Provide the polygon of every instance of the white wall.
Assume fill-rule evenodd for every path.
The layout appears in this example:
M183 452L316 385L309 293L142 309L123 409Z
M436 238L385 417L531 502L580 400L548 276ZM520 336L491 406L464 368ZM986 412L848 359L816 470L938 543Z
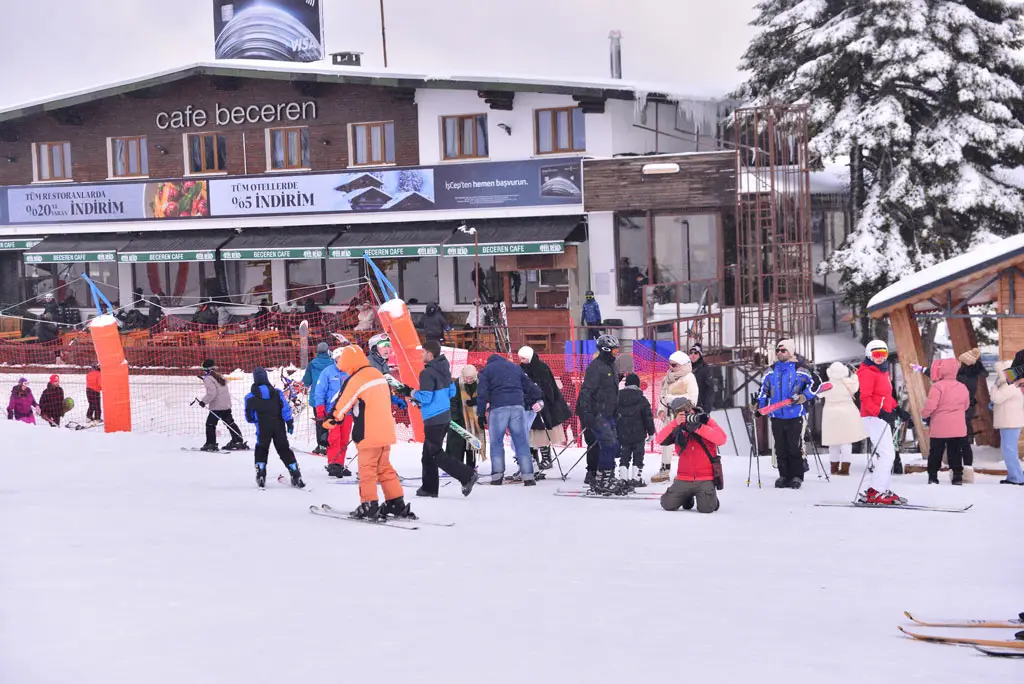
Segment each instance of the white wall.
M675 105L650 103L646 105L646 122L637 114L634 101L608 100L606 104L606 116L612 135L611 145L613 153L635 153L639 154L656 153L675 153L696 151L697 147L692 137L675 129L676 119L676 109ZM709 141L702 139L703 149L710 149ZM668 135L659 135L651 130L645 130L637 126L659 131ZM682 126L687 130L691 130L693 126Z

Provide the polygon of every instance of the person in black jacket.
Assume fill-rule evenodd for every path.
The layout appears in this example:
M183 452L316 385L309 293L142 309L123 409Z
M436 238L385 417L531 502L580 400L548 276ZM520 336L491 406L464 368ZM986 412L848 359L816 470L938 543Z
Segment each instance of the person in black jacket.
M38 343L45 343L50 342L58 338L60 334L58 327L53 321L53 316L48 310L44 315L42 320L36 325L35 335L38 339Z
M714 394L715 390L713 373L711 367L704 361L701 344L697 343L691 346L688 353L692 367L692 372L698 382L698 397L697 406L706 414L710 414L714 409Z
M650 403L641 390L639 377L633 373L626 375L624 388L618 392L616 418L617 432L620 446L619 459L619 479L627 481L634 487L646 487L642 474L647 439L655 435L655 429L652 409Z
M966 441L962 445L961 453L963 461L963 466L973 466L973 456L972 445L974 433L973 420L976 414L977 400L977 392L980 381L989 374L980 361L981 354L980 349L974 348L959 355L960 366L956 380L967 387L969 394L970 404L966 414L967 436Z
M552 468L551 445L565 443L563 423L571 418L572 413L549 366L541 360L530 346L524 346L518 352L520 366L531 380L539 387L543 395L541 411L536 414L531 426L530 439L531 451L538 462L540 471Z
M629 489L615 477L615 463L619 453L615 416L617 408L618 378L615 369L615 354L619 347L618 339L611 335L601 335L597 341L598 355L587 368L579 394L578 410L584 427L592 431L598 445L598 472L591 490L602 495L624 495Z
M262 489L265 485L267 460L272 442L281 460L288 467L292 486L299 488L305 487L294 453L290 448L287 435L292 434L294 430L294 423L290 405L281 391L272 387L265 369L257 366L252 374L254 382L249 393L245 398L245 415L246 421L256 426L257 442L255 448L256 484Z
M420 320L420 327L423 331L425 337L428 341L432 340L440 343L444 343L444 333L451 327L440 308L435 302L428 305L424 314Z

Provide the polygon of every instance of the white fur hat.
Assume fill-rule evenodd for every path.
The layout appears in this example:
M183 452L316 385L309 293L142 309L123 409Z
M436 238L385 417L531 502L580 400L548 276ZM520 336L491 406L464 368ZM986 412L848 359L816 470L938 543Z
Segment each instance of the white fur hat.
M687 354L681 351L676 351L671 354L668 360L670 364L673 363L680 365L692 365L690 360Z
M532 361L535 353L532 347L528 346L522 346L518 351L518 357L528 363Z

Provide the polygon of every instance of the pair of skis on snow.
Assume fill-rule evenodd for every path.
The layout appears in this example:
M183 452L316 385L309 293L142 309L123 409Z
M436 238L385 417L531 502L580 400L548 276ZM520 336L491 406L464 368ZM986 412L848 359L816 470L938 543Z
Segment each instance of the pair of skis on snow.
M384 519L377 519L357 518L336 509L324 503L319 506L312 505L308 508L311 514L352 522L404 530L418 530L420 525L439 527L454 527L455 523L441 523L425 521L418 519L412 520L388 518Z
M981 639L966 637L954 637L920 634L900 626L898 630L914 639L928 642L972 646L981 652L994 657L1024 658L1024 632L1018 633L1018 639L1014 640ZM1018 619L1000 620L924 620L914 617L909 611L905 611L905 616L918 625L926 627L955 628L1011 628L1024 627L1024 613L1019 614Z

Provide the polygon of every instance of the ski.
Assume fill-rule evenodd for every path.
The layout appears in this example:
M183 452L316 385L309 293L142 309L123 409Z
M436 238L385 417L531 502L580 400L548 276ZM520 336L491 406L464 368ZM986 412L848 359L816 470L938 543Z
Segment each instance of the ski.
M1004 640L980 639L965 637L955 637L931 635L926 635L910 631L901 626L897 627L901 632L914 639L937 643L944 643L962 645L969 645L1002 648L1017 650L1024 653L1024 641L1014 640Z
M758 413L762 416L766 416L778 410L786 407L792 404L793 402L791 398L787 398L787 399L768 405L762 408L758 409ZM818 393L832 389L832 383L826 382L820 385L817 391Z
M904 611L904 615L909 619L921 626L934 627L977 628L1015 628L1024 626L1024 612L1018 619L1000 620L969 619L965 620L960 619L927 621L917 618L908 611Z
M347 478L331 478L327 482L337 485L358 485L359 481L358 478L349 479ZM445 487L450 485L454 480L449 477L446 479L442 478L439 484L439 487ZM401 483L406 486L413 486L414 482L409 482L408 479L404 480L400 479ZM414 479L418 481L419 477Z
M223 450L219 449L215 451L206 451L200 448L196 447L182 447L181 450L188 452L197 452L215 454L229 454L234 453L233 451Z
M1024 651L1014 648L989 648L974 644L973 647L980 652L986 655L994 657L1015 658L1024 658Z
M319 507L311 504L309 508L310 513L324 517L358 523L374 525L380 527L385 527L403 530L415 530L419 529L418 527L405 525L389 521L385 521L351 517L350 515L337 512L332 509Z
M957 513L962 513L971 509L973 504L962 507L954 507L934 506L907 504L872 504L853 502L824 502L815 504L815 506L824 507L843 507L908 510Z
M301 488L291 485L290 480L286 479L284 474L278 474L276 480L279 485L285 486L291 489L299 490L305 492L311 492L314 490L307 485L307 486Z
M414 520L408 520L389 518L383 524L406 524L425 525L439 527L454 527L456 523L443 523L424 521L418 518ZM321 508L324 510L329 512L333 515L348 515L337 510L326 504L322 504Z
M482 447L482 441L475 435L456 423L453 419L449 424L449 428L461 437L475 450L479 451ZM413 389L406 385L390 374L385 374L384 376L389 385L396 390L396 394L407 397L414 402L411 396Z
M556 496L580 498L606 499L615 500L637 500L652 501L659 500L661 495L656 493L645 493L639 494L635 493L623 495L606 495L594 493L586 490L564 490L560 489L553 492Z

